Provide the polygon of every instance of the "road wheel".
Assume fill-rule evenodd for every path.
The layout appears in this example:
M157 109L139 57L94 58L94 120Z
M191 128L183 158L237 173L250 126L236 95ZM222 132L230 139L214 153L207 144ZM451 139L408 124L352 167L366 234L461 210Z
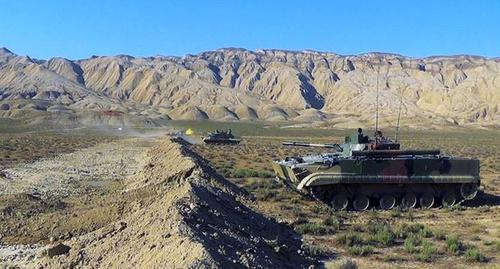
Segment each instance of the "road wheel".
M477 194L478 190L478 184L472 183L465 183L461 185L460 192L462 196L465 200L470 200L474 198Z
M370 203L368 197L364 195L357 195L354 199L353 204L353 208L357 211L363 211L367 209L368 209Z
M316 200L320 201L324 201L325 195L325 191L320 187L314 187L310 189L310 195Z
M415 207L417 202L417 198L415 194L413 193L407 193L402 197L401 204L401 208L406 209L410 209Z
M344 210L347 208L348 204L348 199L346 195L342 193L340 193L334 195L330 203L333 209L339 211Z
M434 196L433 194L429 192L430 193L425 193L420 196L419 203L421 208L431 208L434 204Z
M384 210L388 210L392 209L395 205L396 204L396 200L394 196L389 194L387 194L380 197L379 202L380 208Z
M443 194L442 199L442 203L443 207L452 207L457 201L457 196L452 192L447 192Z

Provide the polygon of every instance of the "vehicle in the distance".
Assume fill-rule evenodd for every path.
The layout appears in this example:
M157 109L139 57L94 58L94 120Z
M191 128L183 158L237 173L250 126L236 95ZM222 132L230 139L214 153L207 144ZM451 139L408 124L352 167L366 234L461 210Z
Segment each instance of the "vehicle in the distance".
M207 144L239 144L241 141L241 139L237 139L232 133L231 129L230 129L226 131L222 130L217 130L214 132L209 133L205 136L202 137L202 140Z

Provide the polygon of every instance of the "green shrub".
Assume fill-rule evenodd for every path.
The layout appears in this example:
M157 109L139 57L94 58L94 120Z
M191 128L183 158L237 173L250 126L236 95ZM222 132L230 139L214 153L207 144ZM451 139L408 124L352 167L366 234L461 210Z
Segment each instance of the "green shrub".
M330 216L323 220L323 224L327 226L330 226L337 230L340 230L342 223L343 223L341 219L336 217L335 215L330 215Z
M245 169L238 169L233 173L233 177L237 178L254 177L269 178L274 176L274 174L270 172L265 170Z
M445 233L441 230L435 230L434 233L434 238L438 240L445 240L446 238L446 237Z
M323 235L328 234L334 233L336 231L332 228L319 223L303 223L305 224L300 224L295 227L295 229L298 233L303 234Z
M322 246L312 245L305 245L305 251L311 256L317 257L326 256L330 254L329 250L326 248Z
M424 229L424 225L422 224L413 224L409 225L405 223L401 224L398 224L394 229L394 233L398 236L396 237L405 239L408 235L420 233L420 231Z
M432 261L434 257L438 252L438 250L436 246L430 242L428 241L423 241L422 243L422 247L419 254L418 259L422 261L428 262Z
M482 243L486 246L490 246L493 245L493 241L491 241L487 240L489 241L485 241Z
M465 259L470 262L487 262L487 258L476 248L470 248L466 250L464 256L465 254Z
M316 214L330 214L332 212L328 206L321 204L315 204L311 206L311 207L310 211Z
M374 234L380 231L387 229L387 226L388 228L389 224L383 222L377 221L370 221L367 226L368 226L368 231L373 234Z
M374 242L379 243L385 246L390 246L394 244L394 241L396 237L395 233L393 232L391 227L387 224L381 224L383 225L378 224L372 228L372 231L376 233L370 237L370 241Z
M433 237L433 231L429 228L426 227L422 229L421 228L420 232L419 232L421 236L425 238L429 238Z
M259 171L258 172L258 177L265 178L270 178L274 177L274 174L271 172L265 170L261 170Z
M390 211L390 214L393 219L394 218L398 218L402 216L402 211L400 207L396 207L394 208Z
M256 193L256 198L261 201L278 200L281 200L279 199L278 199L279 193L277 190L271 189L259 189Z
M246 177L246 173L245 170L239 170L241 169L237 170L233 173L233 175L232 176L236 178L242 178Z
M413 209L409 209L407 215L407 217L408 221L413 222L414 220L414 213Z
M338 237L337 240L340 244L348 246L352 246L361 244L364 242L362 238L356 233L350 232L343 234Z
M346 259L346 260L335 268L340 269L357 269L358 267L357 263L353 260L349 259Z
M349 253L353 255L360 256L367 256L373 253L374 251L374 247L370 245L356 245L349 248Z
M404 247L407 252L411 254L417 253L417 247L420 243L420 239L417 235L413 235L414 234L407 236L407 237L404 242Z
M459 240L457 236L450 236L446 238L446 244L447 250L451 253L456 255L460 253L460 251L463 247L463 245L461 241Z
M299 218L303 218L307 217L307 215L301 208L301 207L295 204L288 205L289 209L290 207L291 213L292 215ZM283 205L280 207L284 207L284 205ZM306 222L308 222L307 220Z

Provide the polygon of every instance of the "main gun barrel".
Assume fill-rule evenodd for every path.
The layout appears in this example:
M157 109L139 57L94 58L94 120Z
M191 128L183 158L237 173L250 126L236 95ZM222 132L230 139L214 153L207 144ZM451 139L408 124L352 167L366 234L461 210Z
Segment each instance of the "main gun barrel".
M337 144L321 144L315 143L297 142L283 142L282 144L285 146L295 146L308 147L312 147L329 148L333 148L338 149L341 147Z

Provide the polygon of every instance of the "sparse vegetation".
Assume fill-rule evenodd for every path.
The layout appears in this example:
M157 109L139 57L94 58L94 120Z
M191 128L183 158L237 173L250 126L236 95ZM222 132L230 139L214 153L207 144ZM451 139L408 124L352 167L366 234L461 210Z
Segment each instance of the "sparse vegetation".
M295 227L296 231L300 233L301 234L305 234L320 235L331 234L335 232L335 228L319 223L302 223L304 224L300 224Z
M22 133L16 134L11 133L7 134L2 134L0 130L0 167L7 167L24 162L30 162L41 158L53 156L64 153L69 153L80 149L89 147L101 143L107 142L118 139L117 137L94 134L82 135L66 134L44 133L35 135Z
M397 208L387 212L376 210L360 213L346 212L332 212L327 206L303 197L268 179L243 177L234 180L256 196L258 207L269 215L288 220L296 229L300 224L313 223L300 228L310 232L303 235L305 239L313 238L332 251L377 261L394 262L403 261L397 258L403 253L410 254L404 256L407 261L427 263L437 260L447 265L449 259L454 261L453 265L467 264L465 256L469 244L476 245L473 235L477 234L481 240L477 250L485 256L499 256L491 253L500 253L500 244L497 239L489 237L482 226L469 219L473 216L491 216L499 211L495 208L473 208L462 206L449 209L440 209L425 211L419 209L405 210ZM438 145L445 154L461 156L475 155L481 158L481 173L499 174L497 164L500 160L500 148L495 139L499 133L477 132L446 132L436 131L422 132L416 131L402 141L406 148L429 148ZM299 140L294 138L283 138L265 137L251 138L247 137L236 152L230 148L218 151L216 159L225 160L226 164L233 163L224 167L232 172L243 169L264 170L269 171L270 160L282 158L286 156L297 156L321 153L324 149L308 148L280 147L280 142L286 140ZM329 135L316 137L314 132L310 131L305 138L301 136L300 140L324 143L341 140L345 131L330 130ZM453 245L449 251L446 239L467 231L470 235L460 239L461 250L456 254ZM211 146L197 146L204 154L215 155ZM490 191L494 187L490 177L482 181ZM322 233L324 227L333 228L335 232L316 235L312 233ZM263 189L276 190L273 196L264 199L266 193ZM481 143L463 143L473 138L482 137ZM449 139L444 140L435 138L444 135ZM368 249L374 250L370 254L366 254ZM485 240L492 242L486 246ZM488 221L489 225L496 223Z
M340 244L347 246L352 246L364 243L364 240L356 233L352 232L348 232L348 233L343 234L338 237L337 240Z
M470 262L486 262L487 260L486 256L483 255L478 249L473 247L474 248L469 248L465 251L464 255L466 260Z
M434 233L434 238L438 240L445 240L446 238L446 237L445 233L441 230L435 230Z
M329 255L330 253L329 249L326 247L320 245L312 244L306 244L305 250L310 256L317 257L324 257Z
M417 247L420 243L420 238L416 235L411 234L405 239L404 243L404 247L407 252L411 254L417 253L418 251Z
M375 234L371 236L370 239L371 242L378 243L384 246L390 246L395 243L394 242L396 236L393 231L391 226L389 224L376 222L370 225L370 227L371 233Z
M423 241L422 244L418 258L422 261L429 262L433 260L435 256L438 252L438 248L432 243L428 241Z
M369 245L354 245L354 246L348 248L350 254L357 256L366 256L370 255L374 252L375 248L373 246Z
M463 244L462 243L458 238L457 236L450 236L446 238L446 243L447 249L451 254L458 255L462 249L463 248Z
M403 223L395 226L394 231L398 238L405 238L410 235L420 233L420 231L424 229L424 225L420 224L409 224Z
M343 222L342 221L341 219L333 215L331 215L329 216L323 220L323 224L327 226L329 226L333 228L338 231L341 227Z
M357 263L354 260L350 259L346 259L346 260L341 263L341 264L336 267L338 269L357 269L358 267Z
M424 227L424 228L419 231L421 232L419 232L421 236L425 238L429 238L433 237L434 232L430 229L426 227Z

